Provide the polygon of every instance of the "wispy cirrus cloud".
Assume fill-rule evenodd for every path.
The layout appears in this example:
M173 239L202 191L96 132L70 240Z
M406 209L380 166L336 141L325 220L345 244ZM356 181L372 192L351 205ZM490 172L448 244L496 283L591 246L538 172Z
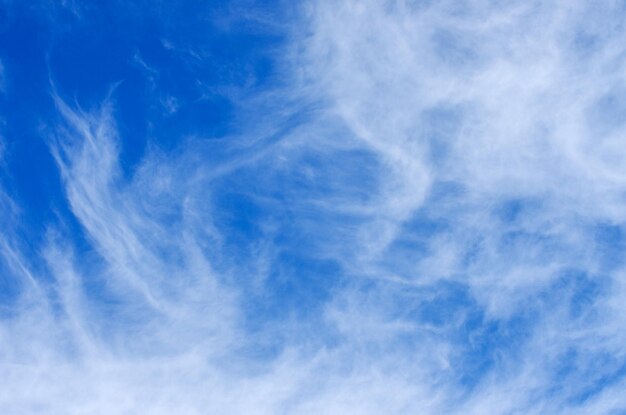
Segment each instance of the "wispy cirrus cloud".
M623 285L623 126L624 50L621 3L555 2L316 2L304 4L297 23L287 28L291 40L277 65L284 79L277 88L241 95L238 134L220 138L187 137L169 151L150 143L135 166L122 165L125 138L117 124L116 93L89 111L52 92L58 119L50 122L46 140L61 177L69 214L50 224L37 260L22 253L19 234L8 227L0 248L6 280L26 280L0 322L4 379L0 407L12 412L121 413L288 413L307 414L442 413L463 414L562 413L611 414L624 409ZM17 204L5 190L1 222L17 221Z
M389 176L379 187L370 233L359 241L373 247L361 264L362 273L378 275L392 294L386 302L378 286L376 298L383 312L397 315L385 320L403 328L389 330L398 340L406 331L401 323L428 324L438 345L424 351L444 350L444 365L433 370L460 391L469 380L473 392L468 404L455 403L456 410L494 413L562 411L611 405L611 388L621 385L621 354L615 347L621 340L617 321L600 323L618 310L609 305L621 286L621 263L609 251L621 241L621 203L623 188L618 145L623 138L616 92L623 83L622 34L617 16L621 6L616 3L599 10L583 2L574 4L513 3L503 6L481 2L427 4L403 2L345 2L340 5L320 2L313 8L313 27L303 56L310 64L305 80L313 83L333 113L383 162L378 177ZM372 310L372 290L363 293L366 305L352 298L355 310L343 318L350 323ZM561 388L563 370L573 377ZM408 304L399 300L411 291Z

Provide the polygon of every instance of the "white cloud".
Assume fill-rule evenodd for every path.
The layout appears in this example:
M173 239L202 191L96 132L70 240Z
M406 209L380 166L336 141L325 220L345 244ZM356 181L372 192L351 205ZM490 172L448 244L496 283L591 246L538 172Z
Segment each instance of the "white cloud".
M69 207L87 238L88 248L77 248L70 227L52 226L41 252L48 271L37 274L12 239L1 239L0 251L12 276L26 275L31 281L11 316L0 321L0 363L4 377L0 405L6 412L121 413L371 414L378 413L466 414L565 413L605 414L624 408L623 387L623 264L607 251L620 240L602 240L603 227L618 230L623 226L624 162L623 129L624 41L618 2L593 5L583 2L345 1L312 3L285 64L295 80L291 90L269 93L258 99L273 120L229 141L205 142L190 139L168 155L151 148L133 172L123 173L112 101L89 113L54 97L61 119L49 144L63 179ZM271 270L304 291L332 285L314 317L269 318L255 331L246 326L251 300L268 288ZM237 254L226 224L231 212L218 201L233 191L264 213L253 219L260 235ZM307 263L296 270L280 266L284 254L337 264L336 271L322 271L306 286ZM314 108L306 122L281 130L295 111L284 103L304 102ZM270 338L280 351L268 358L246 354ZM13 213L0 211L3 220Z

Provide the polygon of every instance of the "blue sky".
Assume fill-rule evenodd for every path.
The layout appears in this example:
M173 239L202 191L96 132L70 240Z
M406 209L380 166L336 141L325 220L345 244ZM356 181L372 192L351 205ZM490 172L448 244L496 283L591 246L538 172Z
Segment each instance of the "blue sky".
M0 0L0 412L10 414L509 414L626 414L626 313L626 212L626 3L619 1L437 1L383 0L101 2Z

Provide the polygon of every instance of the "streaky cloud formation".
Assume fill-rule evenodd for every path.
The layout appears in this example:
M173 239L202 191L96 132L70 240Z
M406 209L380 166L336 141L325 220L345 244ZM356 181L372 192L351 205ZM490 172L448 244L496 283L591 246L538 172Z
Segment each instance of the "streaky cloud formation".
M89 414L612 414L626 413L625 221L626 183L626 35L623 2L555 1L316 1L302 2L283 14L271 10L285 5L236 1L209 11L171 5L177 25L171 25L166 5L139 11L115 2L114 11L131 29L110 29L112 40L127 34L134 48L90 51L76 42L66 47L104 56L112 71L83 74L54 60L65 51L52 47L35 132L46 156L22 155L17 137L26 123L10 109L21 87L17 54L0 47L0 412ZM4 20L23 14L43 28L71 20L64 32L46 28L60 39L74 42L84 28L97 27L97 13L109 13L78 2L23 10L10 2L1 5ZM59 194L45 193L48 205L37 207L27 188L57 182ZM150 22L148 41L132 30L136 13ZM137 145L139 132L146 135L144 147ZM28 180L19 166L29 161Z

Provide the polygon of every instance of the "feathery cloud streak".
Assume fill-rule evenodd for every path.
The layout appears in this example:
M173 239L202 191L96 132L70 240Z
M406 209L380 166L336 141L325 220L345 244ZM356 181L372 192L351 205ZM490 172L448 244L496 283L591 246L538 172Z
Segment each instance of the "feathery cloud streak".
M203 124L188 109L194 101L185 96L185 89L166 84L168 65L149 64L134 51L129 60L143 69L154 102L176 98L177 111L148 110L152 126L170 118L184 132L174 145L149 144L133 166L123 157L131 139L123 134L123 95L115 89L103 104L88 110L53 91L54 115L40 131L59 176L65 204L47 225L40 246L28 247L28 229L20 229L19 197L12 196L10 179L3 191L1 265L3 276L0 362L6 375L0 395L0 407L8 412L125 413L373 413L475 414L552 413L611 414L626 410L624 340L624 177L624 8L620 2L507 2L350 1L305 3L282 29L290 36L274 57L281 84L263 87L250 69L247 81L230 88L197 81L199 91L218 92L233 102L241 128L223 137L202 138ZM169 40L164 47L191 68L209 59L202 49ZM263 13L246 18L264 23Z

